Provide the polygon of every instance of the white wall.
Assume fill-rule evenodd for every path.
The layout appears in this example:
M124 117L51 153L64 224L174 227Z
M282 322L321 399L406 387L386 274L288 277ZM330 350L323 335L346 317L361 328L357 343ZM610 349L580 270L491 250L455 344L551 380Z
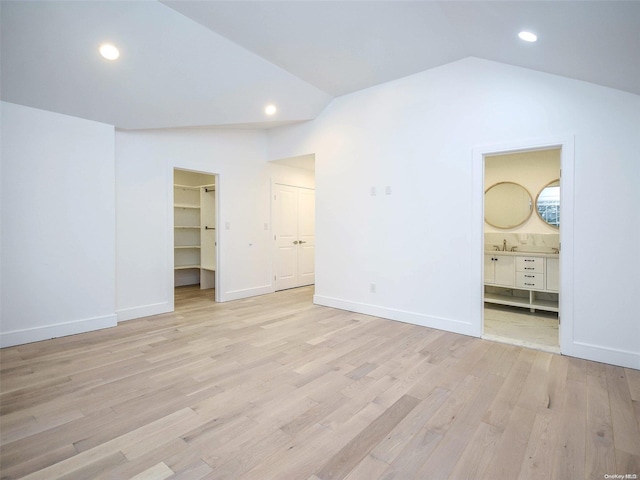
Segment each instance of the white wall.
M219 300L225 301L273 291L271 255L270 194L272 179L297 181L309 175L297 169L265 162L265 133L260 131L217 129L178 129L149 131L116 131L117 239L117 309L119 321L172 310L173 288L172 244L173 240L172 173L174 167L219 175L217 187L219 206L218 230L219 258Z
M302 187L314 189L315 187L315 171L300 167L295 167L295 162L291 162L291 165L283 164L279 163L277 162L269 162L271 178L274 183L277 183Z
M640 202L640 164L637 160L637 142L640 135L640 97L635 95L561 77L471 58L336 99L315 121L270 131L268 159L315 153L317 250L316 302L473 335L481 333L480 294L482 282L482 219L483 177L475 174L473 150L485 145L535 142L542 137L575 137L575 189L571 193L575 204L573 245L563 245L564 264L574 269L565 276L574 278L571 311L568 340L562 344L564 354L640 368L640 326L632 300L640 290L640 256L636 254L640 226L638 206ZM371 293L370 283L376 284L376 293Z
M1 102L2 124L2 193L1 312L0 345L7 346L36 341L115 325L115 273L114 130L112 126L8 103Z

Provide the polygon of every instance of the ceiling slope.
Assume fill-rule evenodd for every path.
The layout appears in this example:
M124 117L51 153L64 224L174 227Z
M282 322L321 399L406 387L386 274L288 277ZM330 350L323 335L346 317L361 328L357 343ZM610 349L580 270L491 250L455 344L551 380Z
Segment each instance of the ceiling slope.
M468 55L449 23L438 2L357 1L235 2L163 1L168 5L204 25L335 96L339 96L402 77L463 58Z
M334 96L338 96L472 56L560 75L640 94L640 1L529 1L525 0L511 1L396 1L217 1L165 0L164 3ZM539 40L535 45L518 40L517 33L527 28L538 34Z
M127 129L203 126L268 127L315 118L333 98L471 56L546 72L640 94L640 1L595 0L591 1L446 1L358 0L220 1L216 0L28 1L1 0L1 100L112 124ZM109 63L97 54L98 45L109 40L121 49L121 59ZM515 37L521 29L531 29L540 36L537 44L526 44ZM279 112L271 118L264 115L265 104L274 102Z
M54 2L24 2L2 1L2 100L102 122L128 129L243 124L259 125L271 119L265 116L264 107L269 102L277 103L279 111L274 120L280 123L312 119L331 101L331 96L288 72L156 1ZM114 42L121 50L121 58L113 63L98 56L98 46L104 42Z

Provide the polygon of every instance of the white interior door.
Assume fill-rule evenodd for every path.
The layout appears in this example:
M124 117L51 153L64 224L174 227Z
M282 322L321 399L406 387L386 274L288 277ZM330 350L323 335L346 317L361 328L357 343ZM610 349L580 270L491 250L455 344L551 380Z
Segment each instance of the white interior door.
M297 213L298 235L298 249L297 262L298 286L310 285L315 283L315 191L310 189L302 188L298 188L298 205Z
M275 289L280 290L313 284L315 280L315 221L314 217L315 205L315 191L310 189L279 184L274 185L273 217L275 237Z

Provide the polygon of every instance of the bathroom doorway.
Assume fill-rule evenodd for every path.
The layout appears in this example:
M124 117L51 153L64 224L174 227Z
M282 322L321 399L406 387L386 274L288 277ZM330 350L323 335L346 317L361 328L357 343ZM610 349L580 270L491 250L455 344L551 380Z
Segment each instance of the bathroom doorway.
M484 179L484 220L483 243L484 269L483 300L483 338L556 353L560 353L560 236L562 223L560 213L561 171L561 146L525 150L489 153L483 156Z

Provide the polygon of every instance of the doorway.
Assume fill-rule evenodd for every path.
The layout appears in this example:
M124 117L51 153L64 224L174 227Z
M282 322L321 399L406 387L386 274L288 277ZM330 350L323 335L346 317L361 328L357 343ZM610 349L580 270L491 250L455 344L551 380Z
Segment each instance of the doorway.
M275 247L274 256L275 260L274 277L276 291L315 284L315 190L310 188L274 183L273 201L272 205Z
M217 299L216 291L219 276L218 261L217 220L217 175L174 168L173 173L173 276L174 298L178 289L196 289L209 291L211 299Z
M555 352L564 352L572 337L572 306L571 263L572 241L573 139L569 137L485 147L474 149L476 193L481 199L481 257L484 261L481 289L480 335L484 338ZM500 179L486 169L487 163L496 158L503 163L538 154L556 155L556 179L534 178L524 169L520 177L509 177L514 171ZM520 204L530 204L530 209L518 222L494 227L496 220L490 215L487 223L485 208L496 202L504 207L516 203L515 197ZM562 220L556 229L552 224L551 209L546 213L537 208L535 200L543 201L547 195L541 192L552 184L552 180L558 180L554 186L561 196L556 213L562 203ZM539 340L536 328L556 328L552 342ZM519 190L516 184L525 184L510 201L502 195L514 195L510 190ZM516 170L524 165L513 163L511 169ZM491 325L493 319L503 323L501 330L499 324ZM563 171L561 187L558 182ZM507 184L500 187L490 188L500 184Z

